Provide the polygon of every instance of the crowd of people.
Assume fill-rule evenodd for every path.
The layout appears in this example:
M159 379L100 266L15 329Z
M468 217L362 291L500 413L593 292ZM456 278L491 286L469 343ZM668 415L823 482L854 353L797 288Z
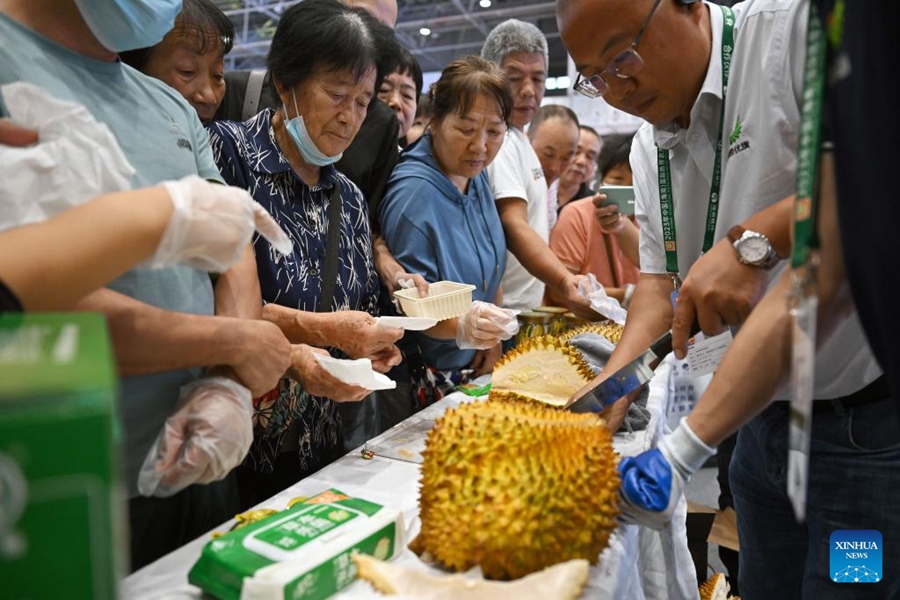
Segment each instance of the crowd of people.
M122 379L120 407L132 566L135 570L287 487L474 377L490 372L516 332L516 312L552 303L589 320L601 320L584 289L592 276L630 312L621 338L604 371L576 397L589 391L671 329L677 356L686 354L692 324L711 336L735 326L736 336L696 409L657 448L621 462L623 518L654 527L665 527L687 479L723 446L719 465L737 511L741 550L732 585L748 598L838 597L828 575L828 536L836 529L877 529L888 540L900 527L890 508L899 490L895 372L884 327L897 317L870 297L876 271L845 268L843 257L867 257L845 217L855 195L848 176L884 177L846 151L857 139L836 112L860 105L857 89L884 72L859 37L869 11L823 0L749 0L730 8L695 0L559 0L559 32L579 74L573 90L645 119L636 134L602 136L567 106L543 103L549 64L547 38L535 25L510 18L490 31L479 56L456 58L425 91L420 65L393 33L398 11L395 0L304 0L280 14L264 70L225 72L225 58L235 42L234 25L211 0L149 1L5 0L0 3L0 141L4 149L40 148L45 141L11 114L2 95L8 84L27 81L59 100L78 103L109 129L134 171L130 189L70 200L73 207L40 223L20 222L0 234L0 311L81 310L105 314ZM787 301L801 272L817 291L821 327L813 377L812 431L805 521L797 522L787 484L791 394L783 382L790 369L792 317ZM395 313L392 292L444 280L473 284L473 304L464 314L417 333L379 324L376 317ZM811 247L816 263L785 265L795 244L796 191L809 157L800 152L804 133L828 121L813 197L821 247ZM827 111L812 122L804 104L810 30L828 27ZM319 355L368 360L399 383L395 391L373 391L335 379L315 358ZM886 571L880 585L853 589L853 598L900 595L900 574ZM634 217L607 201L602 185L634 186ZM629 394L601 413L616 431L636 394ZM847 277L863 314L857 315L843 282ZM28 245L41 251L13 257L10 249ZM886 543L885 564L900 562ZM203 453L207 443L230 451Z

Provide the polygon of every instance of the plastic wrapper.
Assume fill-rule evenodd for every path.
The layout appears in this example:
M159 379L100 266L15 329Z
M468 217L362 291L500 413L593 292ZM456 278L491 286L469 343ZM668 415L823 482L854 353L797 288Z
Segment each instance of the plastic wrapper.
M587 298L591 304L591 308L619 325L624 325L627 316L627 312L615 298L608 296L603 286L597 280L594 274L590 273L579 283L579 291L583 297Z
M38 86L23 81L0 86L0 91L12 121L18 125L38 132L39 143L25 147L0 146L0 162L3 166L3 184L0 188L0 230L42 221L102 194L130 190L135 171L126 158L113 134L106 125L97 121L83 105L60 100Z

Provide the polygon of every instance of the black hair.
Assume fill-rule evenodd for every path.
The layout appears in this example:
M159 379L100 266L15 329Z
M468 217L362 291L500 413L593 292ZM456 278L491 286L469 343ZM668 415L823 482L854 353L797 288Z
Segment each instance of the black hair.
M463 116L468 113L478 96L483 95L488 96L496 102L503 121L509 126L514 102L508 82L504 73L496 64L477 56L467 56L450 62L443 70L440 79L432 85L429 92L432 112L432 121L440 121L452 114Z
M419 96L416 108L415 119L422 118L426 120L426 122L430 120L433 115L433 106L431 98L431 88L429 91ZM433 83L431 87L433 87Z
M604 178L608 171L617 166L623 164L628 166L630 171L630 165L629 158L633 139L635 134L630 134L608 135L603 138L602 147L598 160L598 174L600 179Z
M400 45L398 54L399 62L393 72L397 72L401 74L409 75L413 79L416 89L416 97L418 98L422 95L423 81L423 76L421 68L416 58L405 48Z
M384 76L394 71L399 61L400 49L392 30L361 8L348 7L335 0L306 0L288 9L282 14L272 40L267 61L273 85L277 79L284 87L289 88L307 79L320 69L330 71L349 70L358 82L372 66L376 68L375 93Z
M233 47L235 35L234 25L221 9L210 0L183 0L182 10L177 17L173 29L168 33L175 33L181 37L196 38L198 42L197 50L201 55L213 50L221 49L223 56L228 54ZM136 69L143 72L153 52L159 44L153 46L119 53L121 60Z
M569 108L562 105L552 104L548 104L539 109L531 121L528 131L529 138L533 138L541 125L548 120L552 118L557 118L574 123L576 127L580 127L577 115Z
M592 127L588 125L583 124L579 124L579 129L593 134L601 143L601 149L604 142L604 138L600 136L600 134Z

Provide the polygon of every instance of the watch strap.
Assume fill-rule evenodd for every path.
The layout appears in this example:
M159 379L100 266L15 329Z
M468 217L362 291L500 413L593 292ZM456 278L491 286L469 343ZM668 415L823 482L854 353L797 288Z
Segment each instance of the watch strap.
M739 224L735 225L728 230L726 234L727 239L732 243L732 245L742 237L746 230L744 227Z

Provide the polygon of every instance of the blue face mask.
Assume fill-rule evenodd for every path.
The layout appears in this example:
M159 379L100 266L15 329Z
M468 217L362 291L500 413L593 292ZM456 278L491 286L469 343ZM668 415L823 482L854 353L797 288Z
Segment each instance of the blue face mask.
M324 166L332 164L341 159L343 152L333 156L329 156L320 151L310 136L308 132L303 119L298 109L295 95L292 89L292 94L295 110L298 116L292 118L288 118L286 107L283 106L284 113L287 120L286 127L291 137L305 162L312 165L319 166Z
M182 0L74 0L86 23L99 42L107 49L114 52L150 47L160 42L167 33L173 29L175 20L182 7Z

